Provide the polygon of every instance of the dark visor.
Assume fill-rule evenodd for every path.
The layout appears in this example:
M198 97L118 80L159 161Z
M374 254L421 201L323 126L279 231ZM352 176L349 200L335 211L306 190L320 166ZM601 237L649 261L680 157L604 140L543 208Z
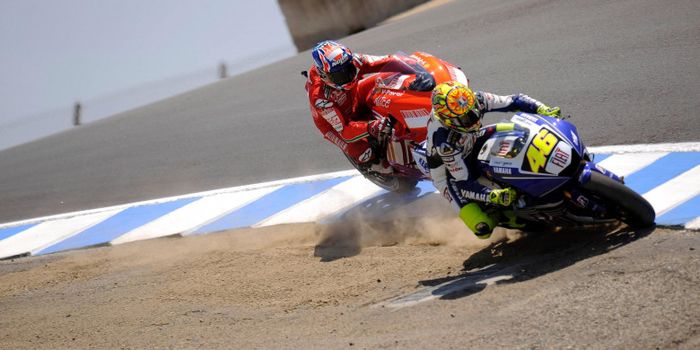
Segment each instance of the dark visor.
M344 65L339 70L335 72L331 72L327 75L331 82L337 85L341 86L353 81L357 73L357 70L354 64L350 63Z
M459 121L462 125L459 126L464 127L468 128L476 124L480 119L480 115L476 110L472 109L465 114L459 117Z

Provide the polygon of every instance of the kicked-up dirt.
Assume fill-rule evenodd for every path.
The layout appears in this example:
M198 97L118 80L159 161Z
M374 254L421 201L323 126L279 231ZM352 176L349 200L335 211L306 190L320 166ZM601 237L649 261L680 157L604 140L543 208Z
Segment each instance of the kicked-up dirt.
M238 230L196 237L160 239L0 262L0 349L162 348L247 349L263 348L326 349L523 348L585 348L698 349L700 345L700 237L696 232L662 229L634 232L621 227L611 233L565 232L526 235L513 231L499 231L488 241L477 241L451 216L420 220L398 217L389 222L369 224L354 218L331 225L301 224ZM469 278L488 270L490 281Z

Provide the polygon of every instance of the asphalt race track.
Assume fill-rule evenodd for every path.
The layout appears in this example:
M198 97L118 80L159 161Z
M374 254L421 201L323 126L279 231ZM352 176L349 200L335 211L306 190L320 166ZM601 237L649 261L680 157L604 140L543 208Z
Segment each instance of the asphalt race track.
M419 224L371 228L382 234L362 237L368 227L329 228L284 226L261 229L271 241L251 239L248 231L167 242L161 240L0 262L0 347L49 348L168 348L339 348L343 347L382 348L697 348L700 344L700 243L697 232L667 229L632 232L623 228L611 234L517 237L503 233L508 240L490 245L453 234L460 226L444 226L450 219L427 219ZM372 53L425 51L461 65L475 88L502 94L523 92L569 113L588 146L623 144L698 141L700 126L696 113L700 108L700 3L696 1L455 1L341 40L357 51ZM10 221L220 188L348 169L346 159L316 131L310 119L300 71L310 66L308 51L277 64L41 140L0 152L0 222ZM456 293L434 296L441 301L401 304L425 288L446 289L474 271L483 274ZM407 233L406 226L425 228L423 235ZM494 114L487 123L502 118Z
M499 93L524 92L549 104L559 105L572 117L588 145L697 141L700 127L695 114L700 104L696 94L700 89L698 54L700 4L694 1L625 1L611 3L607 1L568 2L564 1L467 1L452 3L342 40L356 50L371 53L426 51L461 65L476 88ZM167 100L0 153L0 223L9 221L219 188L346 169L350 167L334 147L324 142L309 118L301 72L311 63L307 52L297 57Z

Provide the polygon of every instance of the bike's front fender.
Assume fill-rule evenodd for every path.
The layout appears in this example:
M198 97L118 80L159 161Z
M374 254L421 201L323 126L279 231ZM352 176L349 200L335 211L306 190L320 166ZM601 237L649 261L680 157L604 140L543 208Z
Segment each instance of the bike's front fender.
M624 183L622 179L618 176L612 172L593 162L586 162L583 166L578 177L579 184L583 185L589 182L591 177L591 172L596 172L606 176L620 183Z

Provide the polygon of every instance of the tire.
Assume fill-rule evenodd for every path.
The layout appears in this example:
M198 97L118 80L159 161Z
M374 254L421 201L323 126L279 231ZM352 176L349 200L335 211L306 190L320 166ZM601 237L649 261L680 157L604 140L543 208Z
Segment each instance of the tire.
M345 155L352 165L367 179L376 185L390 192L401 193L407 193L412 191L416 186L419 181L420 180L401 176L383 176L377 173L371 173L359 166L353 159L346 155Z
M633 228L646 228L654 225L655 215L655 211L648 201L628 187L602 174L592 171L590 181L583 185L582 188L603 199L609 204L613 204L617 212L616 215L621 221Z
M419 180L406 177L392 176L382 176L377 174L371 173L365 173L364 176L376 185L388 191L396 193L407 193L412 191L416 186Z

